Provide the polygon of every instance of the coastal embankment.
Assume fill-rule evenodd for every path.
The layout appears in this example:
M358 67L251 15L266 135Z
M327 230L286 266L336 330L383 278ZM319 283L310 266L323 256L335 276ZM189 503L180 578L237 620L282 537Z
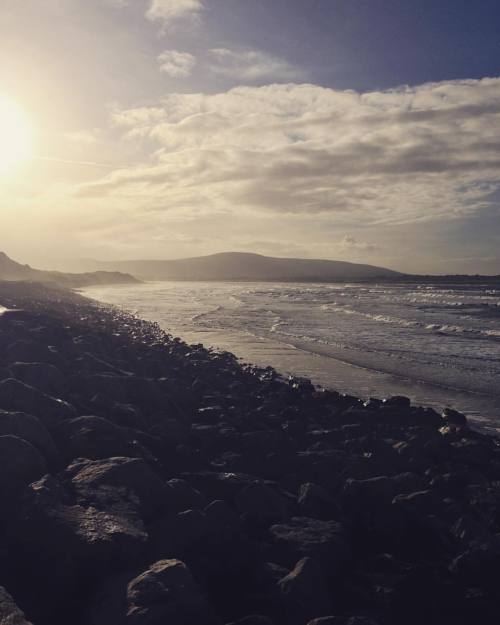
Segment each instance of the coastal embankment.
M234 355L188 344L167 334L157 325L67 291L28 283L0 283L0 563L0 618L18 625L228 625L467 625L499 622L498 577L500 570L500 447L497 439L472 429L462 413L420 408L402 396L367 400L316 387L307 379L282 376L273 369L240 363Z

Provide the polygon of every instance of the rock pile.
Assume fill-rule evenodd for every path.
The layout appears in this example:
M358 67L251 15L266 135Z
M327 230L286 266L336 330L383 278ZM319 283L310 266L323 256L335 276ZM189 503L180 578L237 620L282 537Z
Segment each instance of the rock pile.
M442 414L412 406L406 397L367 401L316 388L307 379L284 379L272 369L239 364L234 356L183 343L150 324L68 293L24 285L0 285L0 305L21 308L0 317L0 622L21 625L275 625L486 625L500 622L500 448L497 440L470 428L464 416L449 409Z

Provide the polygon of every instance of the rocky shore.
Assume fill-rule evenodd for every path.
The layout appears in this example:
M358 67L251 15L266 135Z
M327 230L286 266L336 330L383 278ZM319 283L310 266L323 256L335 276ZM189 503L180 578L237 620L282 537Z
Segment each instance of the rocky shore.
M406 397L367 401L316 388L306 379L283 379L275 370L240 364L232 354L216 352L170 337L158 327L65 291L23 283L0 283L0 623L11 625L407 625L487 625L500 622L500 442L469 427L465 415L449 410L441 414L411 405Z

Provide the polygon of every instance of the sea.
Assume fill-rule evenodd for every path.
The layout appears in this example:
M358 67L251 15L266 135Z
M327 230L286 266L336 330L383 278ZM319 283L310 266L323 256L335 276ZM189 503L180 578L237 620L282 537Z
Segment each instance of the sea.
M439 409L451 407L465 413L483 429L500 431L500 289L478 284L445 285L385 284L319 284L232 282L151 282L138 285L105 286L85 289L84 294L99 301L118 306L143 318L159 323L164 330L191 343L202 343L207 347L234 352L243 362L273 367L285 375L309 377L316 385L363 398L407 395L414 403Z

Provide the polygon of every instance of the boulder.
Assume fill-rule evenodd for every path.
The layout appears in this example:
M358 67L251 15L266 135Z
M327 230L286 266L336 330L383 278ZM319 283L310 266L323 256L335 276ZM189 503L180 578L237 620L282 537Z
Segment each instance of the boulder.
M127 517L111 511L100 511L93 507L74 505L60 482L51 476L31 484L17 511L17 518L12 519L6 529L9 549L5 572L9 580L9 586L35 622L50 623L68 621L82 595L90 585L118 570L136 562L144 551L147 535L139 518Z
M329 614L332 608L331 601L323 569L314 559L307 557L299 561L291 572L279 581L278 586L284 598L289 622L297 622L302 623L313 617Z
M70 479L76 495L78 503L87 507L92 506L104 511L121 504L128 506L144 520L150 520L166 503L165 495L167 488L161 479L144 460L137 458L116 457L100 460L78 460L69 466L64 472Z
M298 505L302 516L326 520L334 518L338 513L338 508L333 499L323 487L313 483L308 482L300 486L298 500Z
M17 362L32 363L30 362L49 363L63 370L67 365L67 361L58 351L55 347L49 346L45 343L29 340L22 339L14 342L7 346L2 355L2 360L9 365Z
M343 491L343 499L347 507L355 513L361 516L369 515L373 513L373 509L378 509L391 503L394 496L395 487L393 482L388 476L379 476L363 480L349 479L345 483Z
M255 482L243 488L235 497L235 504L238 512L250 521L258 524L263 523L269 523L280 521L285 519L289 516L287 499L275 489L264 483Z
M113 373L101 373L92 375L86 374L81 374L70 376L67 381L68 387L73 393L90 398L99 395L104 395L110 403L118 402L119 403L127 403L128 397L128 385L131 378Z
M56 464L59 456L55 444L51 435L38 418L28 414L20 412L9 412L0 410L0 436L9 435L17 436L32 444L44 457L49 464Z
M107 625L120 623L134 625L216 625L221 622L215 615L204 593L185 564L176 558L157 561L141 574L131 578L124 575L114 583L104 587L94 598L85 625Z
M332 577L340 573L348 560L350 552L342 525L334 521L324 521L303 517L293 517L287 523L274 525L269 529L278 553L284 562L296 562L298 558L311 557L320 562L327 574Z
M251 578L256 565L257 552L255 543L251 542L243 532L240 524L228 522L221 524L214 523L213 510L209 509L208 513L190 510L160 519L150 526L151 554L166 558L181 558L195 574L197 579L210 589L214 597L223 590L225 594L220 599L226 605L232 604L237 596L228 592L230 588L237 588L244 584Z
M66 419L70 419L76 416L76 412L73 406L63 400L52 397L31 386L13 378L9 378L0 382L0 409L24 412L38 417L45 426L50 430Z
M8 592L2 587L0 587L0 625L32 625L26 618L23 612L18 607Z
M223 530L223 528L228 528L234 530L241 530L242 525L240 518L234 509L222 500L215 500L208 505L205 509L205 513L209 522L212 526L213 530Z
M194 488L184 479L172 479L167 481L166 486L166 504L169 510L173 512L182 512L188 510L198 510L202 509L207 505L207 501L204 495Z
M41 454L32 444L25 440L16 436L10 435L0 436L0 493L4 496L12 496L19 493L26 486L43 476L47 471L47 466L45 460Z
M409 409L411 405L411 402L409 398L405 396L390 396L392 397L385 398L382 402L382 407L387 407L399 409L403 411Z
M450 408L445 408L442 413L442 417L444 424L458 428L464 428L468 426L467 417L461 413L457 411Z
M187 481L190 485L201 492L210 500L220 499L233 501L238 493L246 486L262 481L254 476L243 473L202 471L198 472L181 473L181 477Z
M161 623L167 621L173 625L202 625L217 622L205 596L185 564L178 560L164 560L156 563L129 583L127 589L127 602L129 607L127 616L131 623ZM147 622L142 619L147 616Z
M61 371L55 366L49 363L23 362L17 362L10 365L10 369L13 378L21 381L50 395L54 394L57 395L64 390L65 382L65 378Z
M131 456L140 455L124 429L101 417L93 416L81 416L64 422L57 429L54 434L61 452L68 461L75 458L101 459L122 456L130 457Z

